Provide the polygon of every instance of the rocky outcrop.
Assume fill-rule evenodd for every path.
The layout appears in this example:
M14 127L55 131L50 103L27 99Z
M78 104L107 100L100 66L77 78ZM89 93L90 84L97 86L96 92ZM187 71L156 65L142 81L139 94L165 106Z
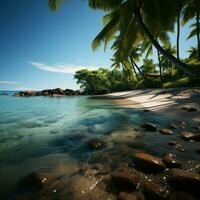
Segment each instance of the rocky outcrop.
M64 90L60 88L55 88L57 89L48 89L40 91L22 91L14 94L13 96L20 97L24 97L41 96L54 96L52 97L61 96L70 96L81 95L85 95L85 93L79 90L75 90L75 91L70 89L66 89Z
M165 163L160 158L153 156L152 155L141 152L139 153L135 153L134 156L136 163L134 164L136 164L138 168L142 169L144 171L151 173L158 173L164 171L166 167Z

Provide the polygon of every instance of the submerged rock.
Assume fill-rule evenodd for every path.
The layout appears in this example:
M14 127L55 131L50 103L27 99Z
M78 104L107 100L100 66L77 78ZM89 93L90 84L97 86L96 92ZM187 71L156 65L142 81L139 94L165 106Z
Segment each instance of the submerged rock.
M172 141L168 142L168 145L173 146L175 146L179 144L179 142L177 141Z
M119 200L145 200L145 199L144 195L140 192L129 193L125 192L120 192L119 195Z
M144 124L142 127L147 131L154 132L157 130L157 126L155 124L151 123L146 123L148 124Z
M165 170L166 166L164 162L160 158L153 156L152 155L141 152L140 153L136 153L135 152L134 157L136 160L136 165L141 169L147 172L154 173L158 173Z
M105 143L99 139L95 138L93 138L89 140L88 143L88 144L91 149L98 150L103 148L104 146L105 148Z
M47 174L45 174L33 171L34 172L32 172L27 176L23 178L23 179L19 181L19 184L20 188L25 188L37 190L41 189L48 185L52 182L52 179L47 176Z
M120 168L113 172L111 176L111 180L112 186L113 184L117 191L126 191L130 192L135 190L139 188L142 182L142 180L138 173L134 172L136 173L131 172L127 169Z
M173 133L170 129L164 128L163 129L159 129L160 133L167 135L173 135Z
M164 200L168 198L169 194L169 190L167 190L167 189L163 187L158 184L151 181L149 181L144 183L144 187L143 190L142 190L146 198L152 200Z
M167 155L163 157L163 159L164 163L168 166L166 167L173 168L180 168L182 166L181 162L176 159L172 156L171 155Z
M185 110L189 112L193 112L197 111L197 109L193 107L188 106L184 106L180 108L183 110Z
M171 123L171 125L170 123L168 127L172 129L178 129L178 128L175 124Z
M198 141L199 143L200 139L200 134L195 134L191 132L187 131L183 131L182 133L181 131L181 138L187 141L194 140L194 141Z
M168 181L173 189L182 191L186 191L196 195L200 195L200 189L199 191L200 185L200 175L197 173L189 172L185 170L179 169L171 169L169 174Z

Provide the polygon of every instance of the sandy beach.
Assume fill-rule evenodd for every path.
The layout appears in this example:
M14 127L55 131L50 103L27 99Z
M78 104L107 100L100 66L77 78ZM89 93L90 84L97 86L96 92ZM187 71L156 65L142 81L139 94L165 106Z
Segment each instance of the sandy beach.
M200 122L200 88L175 88L171 89L149 89L129 91L113 93L108 94L102 96L108 98L115 99L118 104L123 107L134 108L144 109L156 112L163 114L175 116L183 120L193 120L196 122ZM182 108L186 107L190 108L194 108L198 111L189 111Z

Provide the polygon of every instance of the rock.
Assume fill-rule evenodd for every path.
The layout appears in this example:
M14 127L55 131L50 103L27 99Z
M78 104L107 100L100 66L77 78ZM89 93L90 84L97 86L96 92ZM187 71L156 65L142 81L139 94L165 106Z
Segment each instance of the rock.
M186 150L181 146L183 145L180 144L176 144L176 146L175 146L178 151L183 152Z
M152 200L163 200L167 199L169 195L169 191L163 187L162 187L158 184L151 181L147 181L149 182L145 182L144 185L143 190L142 190L146 198Z
M195 134L191 132L186 131L182 131L184 132L181 132L181 138L187 141L193 140L196 141L200 142L200 134Z
M197 111L197 109L193 107L188 106L184 106L180 108L183 110L187 110L189 112L193 112Z
M172 135L174 133L170 130L165 128L163 129L159 129L160 133L167 135Z
M138 173L134 172L136 173L131 172L127 169L121 168L119 168L112 173L111 178L111 180L112 186L113 184L117 191L126 191L130 192L135 190L139 188L142 182L142 180Z
M104 148L102 147L106 147L105 146L104 142L99 139L95 138L93 138L89 140L88 143L88 144L91 149L98 150Z
M34 171L29 174L29 175L25 177L21 180L20 179L19 186L22 188L27 188L37 190L41 189L48 185L52 182L52 178L51 180L46 174L44 174L37 172Z
M141 110L144 112L150 112L150 110L146 109Z
M120 192L119 195L119 200L145 200L145 199L142 193L140 192L129 193L125 192Z
M170 194L169 199L170 200L196 200L198 199L185 192L182 192L174 191Z
M179 145L178 141L172 141L168 142L168 145L173 146L177 145L178 143Z
M198 149L197 148L196 153L200 154L200 149Z
M134 157L136 160L136 165L140 168L147 172L154 173L158 173L165 170L166 166L164 162L160 158L153 156L152 155L141 152L142 153L136 153L135 152Z
M178 129L178 128L175 124L171 123L168 127L172 129Z
M146 123L148 124L144 124L142 127L147 131L154 132L157 130L157 126L155 124L151 123Z
M163 159L164 163L168 166L166 167L173 168L180 168L181 166L181 162L176 159L172 156L168 155L164 156Z
M177 169L171 169L169 174L168 181L173 189L175 190L186 191L193 194L198 195L196 194L200 195L200 189L199 191L200 185L200 175L197 173L191 172L185 171L187 170Z

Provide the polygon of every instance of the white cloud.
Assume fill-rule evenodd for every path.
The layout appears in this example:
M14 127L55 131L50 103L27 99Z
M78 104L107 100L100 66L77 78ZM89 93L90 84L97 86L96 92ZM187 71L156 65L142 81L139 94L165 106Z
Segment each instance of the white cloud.
M30 64L39 69L42 70L50 72L63 73L69 74L73 74L77 71L83 69L87 69L85 68L92 70L94 70L100 67L84 66L69 64L60 64L50 65L43 63L33 61L29 61Z
M10 81L0 81L0 84L11 84L18 85L19 83L18 82Z

